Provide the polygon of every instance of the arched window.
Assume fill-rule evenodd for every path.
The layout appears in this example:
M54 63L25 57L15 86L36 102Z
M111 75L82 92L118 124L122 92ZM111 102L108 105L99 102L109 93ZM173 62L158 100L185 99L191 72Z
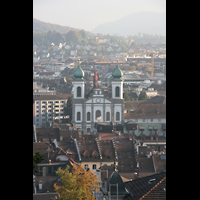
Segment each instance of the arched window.
M80 121L81 119L81 113L79 112L77 112L77 121Z
M77 87L77 97L81 97L81 87Z
M90 112L87 112L87 121L90 121Z
M102 111L98 110L96 112L96 120L98 120L101 116L101 112Z
M119 97L120 89L118 86L115 88L115 97Z
M110 121L110 112L107 112L106 115L106 121Z
M120 113L118 112L116 112L116 121L120 121Z

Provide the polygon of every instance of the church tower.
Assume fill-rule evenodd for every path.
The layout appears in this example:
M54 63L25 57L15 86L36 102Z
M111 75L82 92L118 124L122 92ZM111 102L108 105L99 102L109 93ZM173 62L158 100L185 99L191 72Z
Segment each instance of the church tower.
M122 80L123 73L119 67L118 64L118 58L117 60L117 65L113 72L112 73L113 78L112 81L112 99L123 99L123 78Z
M73 95L74 99L84 99L85 89L84 80L83 76L84 78L84 72L79 65L79 61L81 60L78 60L78 66L74 73L74 97Z
M117 65L115 69L114 69L112 73L112 77L113 77L111 81L112 89L112 104L111 117L111 121L116 122L123 123L124 119L124 107L123 90L123 80L122 78L123 74L121 70L118 65L118 58L117 61Z

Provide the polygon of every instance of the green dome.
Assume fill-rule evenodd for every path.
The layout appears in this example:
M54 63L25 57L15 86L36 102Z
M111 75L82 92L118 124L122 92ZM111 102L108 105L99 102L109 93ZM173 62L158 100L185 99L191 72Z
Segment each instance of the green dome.
M112 71L113 80L122 80L123 73L119 67L118 64L117 65L113 72Z
M78 66L75 71L74 73L74 77L75 79L73 80L85 80L83 79L84 75L84 72L80 66L79 67L79 63Z

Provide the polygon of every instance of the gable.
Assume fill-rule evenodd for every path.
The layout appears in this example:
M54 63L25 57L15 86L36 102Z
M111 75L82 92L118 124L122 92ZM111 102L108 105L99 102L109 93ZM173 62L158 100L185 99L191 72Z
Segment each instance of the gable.
M110 101L106 99L105 98L105 103L111 103L111 101Z
M90 99L85 102L86 103L92 103L92 99Z

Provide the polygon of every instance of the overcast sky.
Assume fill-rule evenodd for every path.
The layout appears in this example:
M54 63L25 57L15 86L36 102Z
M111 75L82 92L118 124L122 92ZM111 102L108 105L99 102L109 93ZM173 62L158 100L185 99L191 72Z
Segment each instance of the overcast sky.
M130 14L137 12L146 11L156 12L161 13L166 12L166 0L33 0L33 18L46 22L83 29L90 31L100 24L115 21Z

